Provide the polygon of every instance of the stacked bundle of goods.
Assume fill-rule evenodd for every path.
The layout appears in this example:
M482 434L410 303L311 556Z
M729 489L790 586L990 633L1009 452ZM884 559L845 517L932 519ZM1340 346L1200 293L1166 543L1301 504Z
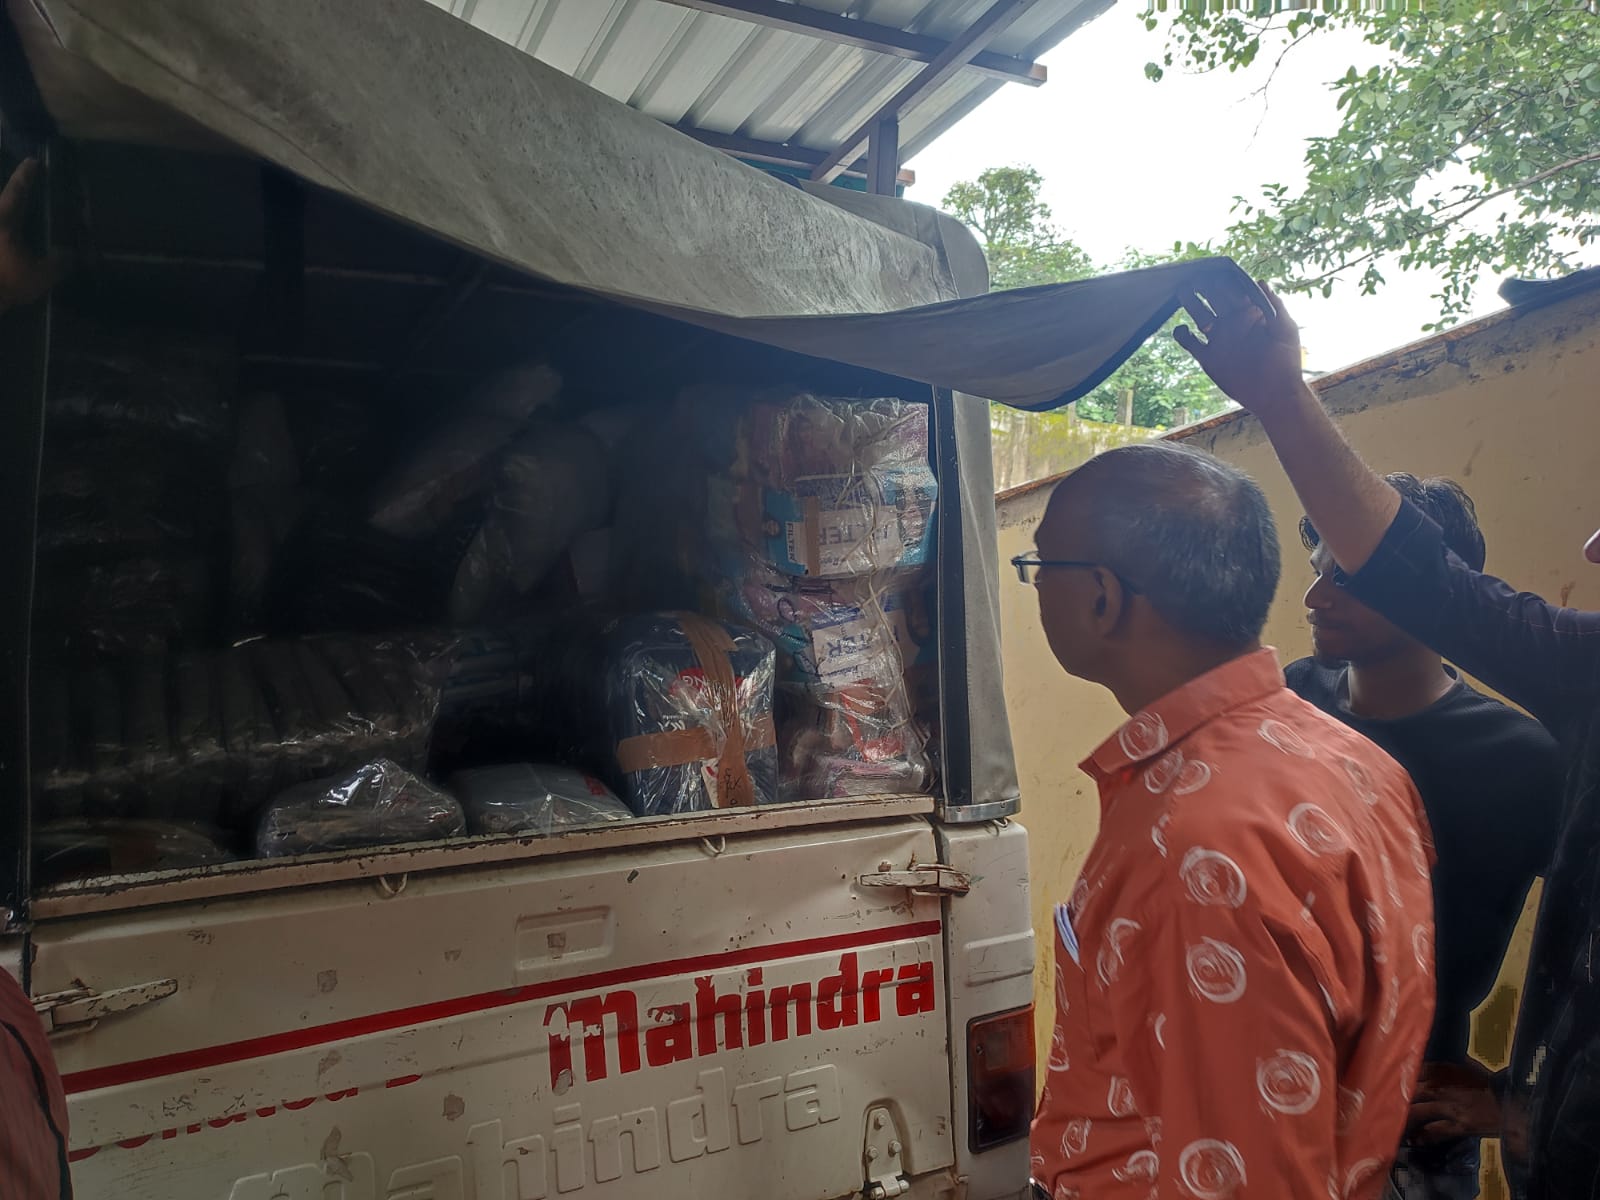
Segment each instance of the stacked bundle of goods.
M42 822L67 819L159 819L240 828L283 788L383 757L418 769L424 764L440 691L439 647L395 641L332 636L255 642L233 649L107 659L83 671L54 673L42 681L36 701L34 771L36 810Z
M37 649L50 661L102 653L153 652L204 640L215 629L223 580L215 566L226 497L225 463L232 436L231 361L226 344L155 331L125 330L116 334L85 324L60 329L57 340L70 349L53 361L41 474L35 617Z
M912 703L906 672L931 656L925 565L931 554L936 484L928 462L927 408L895 399L843 400L804 395L750 401L701 394L684 397L673 419L678 443L698 446L703 461L641 482L627 497L629 522L638 533L618 568L631 592L679 597L692 588L705 608L763 632L780 650L778 724L781 798L799 800L922 790L928 781L925 736Z
M496 377L426 428L385 430L377 406L304 389L237 387L229 348L163 335L109 336L74 330L50 394L41 521L40 617L34 710L34 786L41 879L73 878L98 872L204 865L245 853L276 855L460 834L465 827L461 805L412 772L512 762L526 755L541 715L529 709L523 653L495 653L516 641L491 633L453 637L414 632L515 615L561 596L547 585L575 542L605 526L612 506L608 448L627 416L567 424L549 418L561 381L543 365ZM505 768L487 783L466 771L479 832L546 831L630 813L613 797L578 796L559 776L511 779ZM445 684L450 692L440 753L429 755Z
M448 785L464 809L469 830L475 834L548 835L564 829L630 819L634 815L599 778L572 768L518 762L466 770L452 776Z
M548 367L534 367L497 377L469 396L444 419L430 421L370 487L353 493L317 482L328 475L306 456L307 493L302 500L300 521L287 538L272 573L270 629L300 632L332 629L377 631L416 626L474 626L516 618L550 584L558 563L580 537L602 527L611 513L611 484L604 441L581 423L557 421L546 415L560 392L560 379Z
M41 878L213 864L240 854L286 855L472 834L534 836L631 817L925 788L927 745L908 684L931 658L927 579L935 493L925 407L894 400L687 398L665 418L678 423L667 440L622 407L554 420L561 381L545 366L502 375L423 427L382 428L381 408L311 392L235 387L227 349L169 338L94 339L77 332L50 399L41 523L33 767ZM651 460L639 468L616 462L629 431ZM617 480L635 484L634 509L612 521Z
M778 798L773 706L776 655L773 644L756 632L686 612L650 613L619 617L581 612L523 634L522 661L529 718L523 721L524 740L554 758L584 764L606 780L637 816L655 816L772 802Z
M337 776L309 781L282 791L263 812L256 838L256 853L264 858L352 849L372 845L412 842L459 836L466 830L461 803L390 760L379 759Z

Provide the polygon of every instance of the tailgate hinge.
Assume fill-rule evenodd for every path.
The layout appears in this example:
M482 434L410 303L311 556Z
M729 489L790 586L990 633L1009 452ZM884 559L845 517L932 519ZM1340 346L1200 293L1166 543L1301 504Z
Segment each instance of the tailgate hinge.
M944 864L912 864L909 868L898 870L892 868L892 863L881 863L878 871L861 875L858 880L859 885L865 887L902 887L917 895L939 895L962 896L971 891L972 881L969 875Z
M176 979L165 979L100 992L81 984L70 989L42 995L33 1000L34 1011L44 1020L51 1036L85 1032L95 1027L102 1018L148 1005L175 994L179 988Z
M910 1191L910 1182L904 1172L903 1141L892 1112L886 1107L878 1106L867 1111L864 1157L866 1200L891 1200Z

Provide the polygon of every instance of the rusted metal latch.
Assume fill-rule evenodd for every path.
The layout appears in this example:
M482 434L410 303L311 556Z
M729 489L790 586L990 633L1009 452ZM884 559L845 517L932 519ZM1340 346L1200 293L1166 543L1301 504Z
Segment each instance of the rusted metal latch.
M890 863L881 863L879 871L861 875L857 882L864 887L902 887L917 895L944 895L957 896L966 895L972 888L971 876L945 864L913 864L907 869L895 870Z
M148 1005L175 994L179 987L176 979L164 979L101 992L82 985L69 989L36 997L33 1001L33 1007L52 1035L84 1032L95 1027L102 1018Z

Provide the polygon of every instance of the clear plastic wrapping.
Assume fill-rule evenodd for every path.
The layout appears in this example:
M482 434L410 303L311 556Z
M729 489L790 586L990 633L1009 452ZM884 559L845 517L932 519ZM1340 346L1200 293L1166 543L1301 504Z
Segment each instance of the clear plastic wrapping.
M928 785L927 737L908 678L932 704L932 632L924 567L931 553L936 482L928 465L927 408L896 399L836 400L805 395L743 403L702 393L681 400L670 436L701 448L703 479L688 465L652 477L635 472L618 526L639 532L612 557L615 571L631 593L677 603L686 592L721 617L761 630L780 650L777 710L783 800L800 800L922 790Z
M602 667L611 737L611 753L631 807L642 816L774 802L777 798L773 701L775 654L772 644L758 633L688 613L630 616L611 623L604 631L605 658Z
M926 581L935 504L926 407L894 399L838 400L807 395L687 397L665 414L645 405L597 409L564 423L543 414L561 388L554 371L536 366L498 376L426 431L383 420L384 406L293 391L235 390L235 362L225 346L144 332L109 337L77 330L53 372L40 507L33 709L33 783L47 878L225 861L231 851L294 854L479 832L533 834L637 816L924 788L929 766L914 696L937 708ZM392 632L493 623L497 631L462 635ZM579 596L615 607L554 616ZM420 777L449 778L462 804Z
M930 558L936 484L928 461L928 407L895 399L839 400L803 394L781 400L762 400L742 406L732 422L717 413L725 402L710 393L685 397L721 470L712 478L708 513L713 541L741 545L786 575L807 578L849 578L921 566ZM734 432L732 447L718 447L726 428Z
M197 503L197 499L216 499L214 472L194 472L187 456L174 454L171 446L145 434L130 433L74 439L48 439L40 480L38 519L38 545L42 555L65 551L102 551L113 546L118 553L183 544L199 544L215 534L220 525L216 503Z
M423 538L437 533L450 519L461 503L483 492L491 484L499 458L534 411L552 401L560 389L560 378L548 368L536 367L494 380L447 423L427 431L378 487L370 509L373 527L398 538Z
M265 608L272 569L281 548L295 526L303 506L298 457L281 397L270 392L250 395L239 405L238 435L228 477L230 526L229 622L235 636L261 633L267 626Z
M562 728L557 734L542 716L545 695L554 695L553 686L543 692L537 678L558 675L547 662L542 668L538 660L551 649L542 625L533 628L469 631L458 634L443 685L432 745L431 770L437 778L482 763L515 761L537 752L549 753L559 761L576 748L573 729Z
M108 659L91 668L68 671L41 666L35 673L34 782L40 818L146 818L201 821L226 826L248 818L283 787L383 757L420 769L425 763L443 675L442 645L323 636L301 640L256 641L231 650Z
M155 433L170 447L181 446L226 453L233 431L229 398L234 378L234 357L229 342L155 328L144 328L119 322L115 328L87 321L72 321L57 329L53 341L64 349L52 359L47 414L53 433L68 437Z
M149 654L202 641L215 627L217 578L210 558L184 547L161 553L144 550L131 557L115 557L116 547L106 546L104 557L41 556L36 577L35 624L39 645L49 652L77 657L105 654Z
M597 777L573 768L525 763L517 763L463 770L449 778L448 787L461 803L470 831L476 834L528 834L547 835L568 829L633 818L633 812Z
M458 623L471 624L502 613L542 582L580 534L599 529L610 515L611 489L605 442L581 425L539 422L519 434L500 459L490 488L484 521L460 563L451 604L452 615Z
M262 857L276 857L454 837L464 834L465 822L460 804L449 795L391 761L382 758L344 774L299 784L280 793L262 814L256 837L256 853Z
M771 802L777 799L775 730L773 725L774 647L758 633L688 613L661 613L611 617L587 613L527 633L522 661L527 672L528 740L554 760L580 763L601 775L638 815L650 816Z
M285 406L285 416L296 448L301 485L318 494L365 502L389 464L391 443L399 434L391 405L368 396L301 388L284 397L293 401Z
M32 832L33 875L36 885L48 886L86 878L210 866L235 860L235 856L225 849L219 832L201 825L138 819L63 820L36 826Z
M153 653L179 644L201 644L216 632L220 581L215 552L226 517L225 460L233 430L232 365L228 345L157 329L110 330L78 320L60 330L61 352L53 359L47 405L48 434L40 474L35 620L39 646L48 653L81 656L105 653Z
M414 540L396 537L373 527L355 511L336 503L308 507L275 562L268 591L268 607L274 632L313 632L332 629L372 632L449 624L451 599L461 561L476 531L479 517L469 513L458 514L428 537Z

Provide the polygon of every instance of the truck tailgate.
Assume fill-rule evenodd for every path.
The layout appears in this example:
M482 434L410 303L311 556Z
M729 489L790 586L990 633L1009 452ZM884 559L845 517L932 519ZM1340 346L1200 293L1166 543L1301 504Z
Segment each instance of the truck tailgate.
M860 1192L868 1110L886 1108L903 1140L907 1175L942 1171L954 1162L940 901L893 888L860 888L860 874L937 857L931 826L915 818L681 843L47 921L35 929L34 995L88 988L122 1010L62 1031L54 1042L69 1094L74 1177L80 1197L146 1198L534 1200L577 1192L604 1197L689 1196L821 1200ZM56 1018L86 1015L84 1003Z

